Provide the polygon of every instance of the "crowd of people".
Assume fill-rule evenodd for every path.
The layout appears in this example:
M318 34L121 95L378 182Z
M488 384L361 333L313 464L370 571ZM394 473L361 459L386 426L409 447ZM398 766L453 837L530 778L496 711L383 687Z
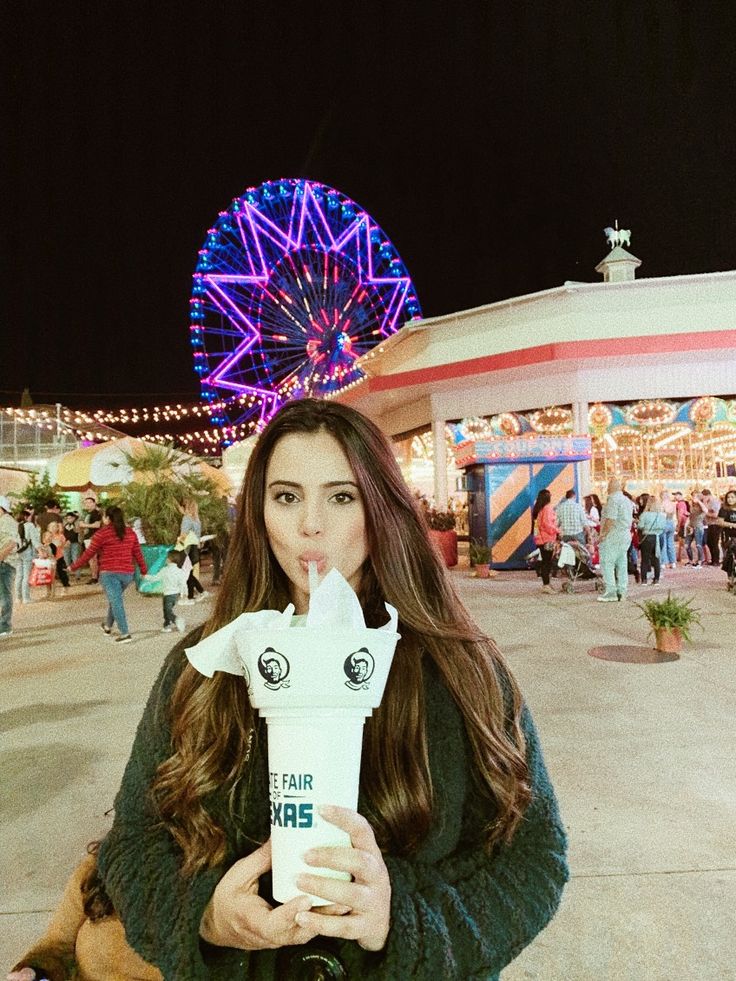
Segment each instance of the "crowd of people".
M134 579L137 568L143 577L160 583L164 600L163 631L184 630L184 620L173 613L176 602L186 605L210 598L199 579L202 528L196 500L187 497L179 506L182 515L178 538L167 559L167 568L150 577L140 545L144 540L139 517L128 524L120 507L111 505L102 509L93 495L83 498L83 512L62 512L60 502L52 497L38 510L23 504L15 510L7 497L0 495L0 639L12 636L12 616L14 601L24 604L32 602L32 587L42 587L44 599L53 599L59 590L66 594L74 581L79 583L82 568L89 567L89 584L100 583L108 601L107 613L101 624L102 631L118 644L132 643L124 602L123 594ZM227 535L217 541L215 581L222 564Z
M599 570L603 580L603 593L597 598L601 602L620 601L626 597L630 575L639 584L658 584L663 570L688 566L698 570L705 565L720 566L726 574L729 589L736 588L736 489L729 489L721 500L706 487L685 497L681 492L643 493L634 498L616 477L608 483L608 496L604 506L596 494L587 495L582 506L572 488L554 507L549 489L539 490L532 513L534 541L539 551L538 571L542 581L542 592L554 592L551 582L555 558L559 555L561 543L575 542L584 549L584 554L591 567Z

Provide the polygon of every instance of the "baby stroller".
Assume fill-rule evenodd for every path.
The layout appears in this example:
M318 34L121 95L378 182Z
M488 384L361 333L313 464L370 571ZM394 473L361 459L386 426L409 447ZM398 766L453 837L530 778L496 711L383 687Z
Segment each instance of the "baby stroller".
M722 569L726 573L728 578L726 590L736 594L736 538L729 538L722 541L723 554Z
M601 578L593 564L591 554L585 546L576 540L560 543L558 547L557 563L565 577L562 583L562 592L573 593L577 582L594 580L595 591L601 590L603 586Z

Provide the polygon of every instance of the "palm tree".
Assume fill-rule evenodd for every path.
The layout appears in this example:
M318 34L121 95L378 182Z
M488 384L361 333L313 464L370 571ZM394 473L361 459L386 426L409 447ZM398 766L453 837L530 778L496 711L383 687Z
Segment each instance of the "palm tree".
M165 545L174 543L179 533L181 518L180 505L188 498L196 499L199 509L203 533L216 534L225 532L227 528L227 503L215 483L189 466L190 459L170 446L146 445L144 451L125 455L127 464L133 469L135 480L121 486L116 503L120 503L128 521L139 516L147 543Z

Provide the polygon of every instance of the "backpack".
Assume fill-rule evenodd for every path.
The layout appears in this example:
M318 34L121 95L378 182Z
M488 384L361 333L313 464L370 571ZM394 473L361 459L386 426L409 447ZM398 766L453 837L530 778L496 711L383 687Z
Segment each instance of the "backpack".
M18 527L18 535L20 543L17 549L17 554L21 554L31 546L31 542L30 539L26 538L24 522L19 522Z

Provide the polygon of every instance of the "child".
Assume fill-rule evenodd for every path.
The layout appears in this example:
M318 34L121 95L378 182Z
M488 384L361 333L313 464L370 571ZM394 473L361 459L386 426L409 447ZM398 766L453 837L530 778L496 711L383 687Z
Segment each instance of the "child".
M161 582L163 595L163 611L164 621L162 632L171 632L175 629L182 633L185 628L185 623L183 619L175 616L174 611L177 601L182 593L186 590L188 575L182 567L186 557L185 552L172 549L168 552L166 565L157 573L144 577L148 581L156 581Z
M69 589L69 580L66 562L65 563L64 552L67 542L62 522L50 522L47 526L47 531L50 535L49 544L54 557L56 561L56 576L60 580L65 591Z
M52 531L48 530L41 533L41 543L36 550L37 554L36 557L41 559L48 560L54 563L52 571L52 578L46 588L46 599L50 600L54 599L55 591L56 569L54 553L52 546Z

